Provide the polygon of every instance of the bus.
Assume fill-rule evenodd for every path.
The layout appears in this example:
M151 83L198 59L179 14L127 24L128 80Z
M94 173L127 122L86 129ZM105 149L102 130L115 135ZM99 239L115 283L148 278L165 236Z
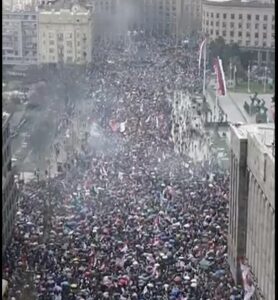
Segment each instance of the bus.
M4 279L2 279L2 300L7 300L8 298L8 281Z

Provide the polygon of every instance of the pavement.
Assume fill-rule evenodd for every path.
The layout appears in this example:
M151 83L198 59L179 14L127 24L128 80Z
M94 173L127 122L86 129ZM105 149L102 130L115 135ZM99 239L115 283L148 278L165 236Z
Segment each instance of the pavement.
M228 119L228 122L237 123L237 122L248 123L255 123L255 116L249 116L247 112L245 111L244 106L245 101L249 102L250 98L254 94L242 93L236 93L227 91L227 95L218 97L218 104L221 108L227 115ZM216 109L217 106L216 103L215 89L209 84L207 88L207 101L209 104L214 115L216 120L218 119L219 115L219 110ZM268 113L268 121L271 122L272 118L270 109L271 103L271 99L273 95L269 94L265 94L261 96L258 94L259 99L264 99L266 103L266 107L269 108Z

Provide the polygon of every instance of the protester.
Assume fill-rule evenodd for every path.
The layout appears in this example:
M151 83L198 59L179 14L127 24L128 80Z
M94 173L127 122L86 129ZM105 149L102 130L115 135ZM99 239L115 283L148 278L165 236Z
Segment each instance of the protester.
M60 299L67 300L76 299L97 300L110 299L151 300L162 299L242 299L240 288L234 285L227 261L227 236L228 176L209 161L192 162L190 157L182 157L174 151L171 116L172 105L171 100L175 90L200 91L201 83L197 67L197 49L187 50L173 50L174 41L147 40L139 34L134 36L132 53L122 51L120 43L116 48L106 47L95 56L96 63L87 73L91 86L87 98L92 102L87 111L92 121L90 136L70 170L59 176L45 181L34 181L22 186L12 243L6 252L3 264L3 277L8 279L10 284L10 296L19 299L24 290L34 288L35 292L31 299ZM22 283L27 270L32 278L23 289Z

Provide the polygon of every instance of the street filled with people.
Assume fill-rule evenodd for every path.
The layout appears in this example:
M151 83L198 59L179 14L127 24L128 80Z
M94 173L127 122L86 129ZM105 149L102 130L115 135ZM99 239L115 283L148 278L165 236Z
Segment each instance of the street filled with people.
M175 48L172 40L147 39L139 34L133 36L131 51L124 51L123 45L111 46L98 45L102 50L96 51L95 62L87 74L89 84L87 116L81 122L89 122L89 133L81 151L70 160L70 168L53 178L49 176L46 180L36 179L19 187L20 195L12 242L5 253L2 276L9 281L9 299L70 300L76 299L93 300L144 300L168 299L175 300L242 299L242 288L234 284L227 260L229 175L208 159L196 162L189 157L175 152L171 132L173 125L171 119L173 93L178 90L197 93L202 91L202 81L198 69L198 46L189 49ZM79 109L77 99L74 109Z

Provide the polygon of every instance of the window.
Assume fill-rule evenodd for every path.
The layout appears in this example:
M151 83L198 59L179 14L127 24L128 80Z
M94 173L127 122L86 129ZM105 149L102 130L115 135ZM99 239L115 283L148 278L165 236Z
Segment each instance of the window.
M211 35L213 35L213 29L211 29L210 32Z
M256 15L256 21L259 21L260 20L260 16L258 15Z
M265 14L263 20L266 21L268 20L268 16L266 15Z
M226 28L226 23L224 21L222 24L223 29L224 28Z
M234 35L234 31L230 31L230 36L233 37Z
M53 54L54 52L54 48L49 48L49 53Z
M265 33L263 33L263 38L266 39L267 38L267 34Z
M50 45L54 45L55 41L54 43L54 40L50 40L49 43Z
M72 47L72 41L67 41L66 45L67 43L67 47L73 48Z
M242 14L239 14L239 20L242 20Z
M223 19L226 19L227 16L225 12L223 15Z
M211 17L213 18L214 17L214 13L211 13Z
M213 21L212 22L211 20L210 25L213 26Z
M242 23L239 23L238 26L239 29L243 28L242 27Z
M259 36L258 32L255 33L255 38L258 38Z
M230 24L231 29L232 28L234 28L234 23L232 21Z
M231 14L231 19L234 19L235 17L235 15L233 14Z
M267 24L263 24L263 30L267 30Z
M241 37L242 37L242 32L238 32L238 36Z
M209 13L207 11L207 17L209 17Z
M266 42L263 42L263 47L266 47L267 46Z
M250 41L246 41L246 45L247 47L250 46Z
M219 13L217 13L216 16L217 20L219 17Z
M250 29L251 25L250 23L247 23L246 26L247 29Z
M249 13L247 16L247 20L251 20L251 15Z
M250 38L250 32L247 32L246 35L246 37Z
M255 25L255 29L258 29L259 28L259 24L257 22Z
M219 21L216 21L216 26L219 27Z
M219 30L216 30L216 36L219 36Z
M222 36L224 36L225 38L226 34L226 31L224 31L226 30L222 31Z

